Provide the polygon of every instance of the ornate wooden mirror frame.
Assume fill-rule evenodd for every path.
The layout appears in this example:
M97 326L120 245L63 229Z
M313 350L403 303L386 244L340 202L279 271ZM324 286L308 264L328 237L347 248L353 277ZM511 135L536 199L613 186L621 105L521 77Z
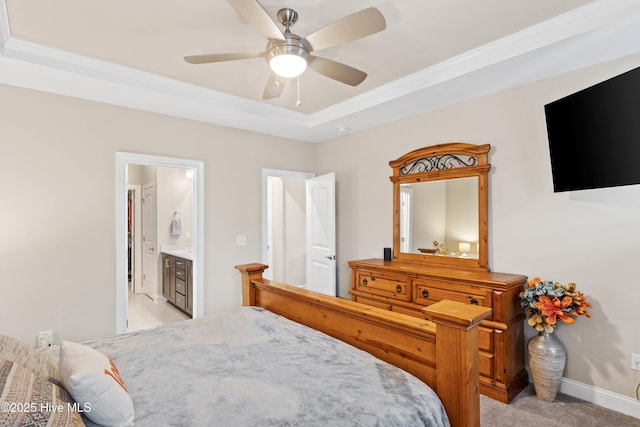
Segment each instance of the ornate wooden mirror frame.
M471 269L488 270L488 173L491 167L488 161L489 144L479 145L460 143L448 143L421 148L412 151L389 163L394 172L390 179L393 184L393 257L400 260L417 261L438 266L445 266ZM412 253L400 251L401 221L401 185L413 183L444 180L469 177L477 177L478 189L478 227L477 258L470 258L458 256L442 256L435 253Z

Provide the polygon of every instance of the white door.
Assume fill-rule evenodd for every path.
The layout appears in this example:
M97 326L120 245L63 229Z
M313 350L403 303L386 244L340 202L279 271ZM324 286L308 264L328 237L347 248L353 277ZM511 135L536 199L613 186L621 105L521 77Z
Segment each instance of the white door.
M335 173L329 173L306 181L307 252L306 272L307 278L306 289L334 296L336 295L336 241L335 218Z
M143 252L143 280L144 292L150 297L155 300L157 296L156 278L157 274L156 237L156 192L155 185L144 185L143 191L142 204Z

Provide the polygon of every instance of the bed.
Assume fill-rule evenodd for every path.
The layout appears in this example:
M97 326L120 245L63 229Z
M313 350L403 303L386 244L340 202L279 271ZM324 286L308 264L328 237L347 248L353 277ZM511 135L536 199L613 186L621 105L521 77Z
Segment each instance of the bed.
M52 425L120 425L153 426L161 425L246 426L320 425L387 426L479 426L477 325L491 310L447 301L436 304L425 310L427 321L308 291L261 278L264 264L236 265L242 276L243 306L227 312L81 344L62 342L58 361L44 354L18 347L12 349L5 343L0 354L0 417L0 425L45 425L49 416ZM9 393L7 383L27 381L30 386L17 386ZM29 393L25 390L37 390L28 403L16 404ZM38 415L34 401L49 411ZM93 375L86 374L94 364L99 367ZM13 398L14 406L5 406Z

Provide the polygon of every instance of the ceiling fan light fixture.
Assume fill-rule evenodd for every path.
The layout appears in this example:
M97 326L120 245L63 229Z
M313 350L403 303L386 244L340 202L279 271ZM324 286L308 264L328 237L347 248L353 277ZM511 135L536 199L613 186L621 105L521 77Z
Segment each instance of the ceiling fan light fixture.
M298 76L306 70L308 64L307 59L310 53L304 43L300 40L299 36L289 33L285 33L286 41L270 41L267 46L267 54L266 58L272 71L284 78L293 78Z
M292 54L282 54L273 57L269 62L270 68L278 75L285 78L293 78L302 74L307 69L307 63L305 59L300 56Z

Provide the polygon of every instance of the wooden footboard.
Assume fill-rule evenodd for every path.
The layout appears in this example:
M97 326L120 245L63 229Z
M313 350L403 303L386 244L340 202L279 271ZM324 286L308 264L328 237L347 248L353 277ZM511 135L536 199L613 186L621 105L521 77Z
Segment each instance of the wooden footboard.
M243 305L260 306L297 322L311 327L357 347L410 373L424 381L438 394L444 405L452 426L480 426L478 350L478 323L491 313L491 309L478 306L450 301L441 301L424 309L426 320L381 309L340 298L333 297L265 279L261 275L268 266L263 264L247 264L234 267L242 273L242 291Z

